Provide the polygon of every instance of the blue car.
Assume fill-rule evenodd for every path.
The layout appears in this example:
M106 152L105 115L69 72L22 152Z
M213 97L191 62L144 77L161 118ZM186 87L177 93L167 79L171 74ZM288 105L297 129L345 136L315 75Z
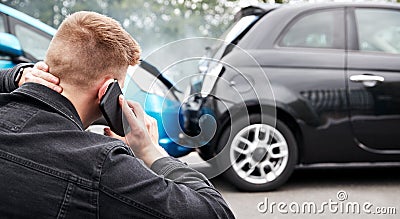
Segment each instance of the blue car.
M180 157L186 155L191 152L193 148L183 146L182 139L180 138L181 130L180 122L179 118L181 118L180 111L181 102L179 99L178 95L182 91L177 90L173 83L164 77L159 70L143 59L139 65L128 69L128 73L125 81L125 85L122 91L127 99L134 100L140 103L147 113L158 121L159 139L159 144L171 155L175 157Z
M140 65L131 69L125 81L124 93L127 99L136 101L141 103L146 113L158 120L160 138L159 143L171 156L180 157L189 153L193 150L187 147L181 146L177 143L179 138L179 123L176 118L178 118L180 103L177 98L173 96L174 88L172 83L162 76L160 72L155 67L144 61ZM36 62L44 59L48 47L53 35L57 30L45 24L40 21L10 7L0 4L0 68L10 68L19 63L30 62ZM143 85L151 83L157 85L147 88ZM100 120L97 124L106 125L105 120ZM163 92L169 90L173 92Z
M0 42L2 46L2 53L0 59L0 68L8 68L12 67L16 64L23 62L35 62L39 60L43 60L52 37L57 30L21 12L0 3L0 34L1 32Z

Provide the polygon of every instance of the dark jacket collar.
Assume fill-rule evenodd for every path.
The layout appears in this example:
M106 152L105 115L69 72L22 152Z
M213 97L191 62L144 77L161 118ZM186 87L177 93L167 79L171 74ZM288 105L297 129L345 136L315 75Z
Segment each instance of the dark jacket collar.
M61 115L67 118L73 122L77 125L79 129L84 130L84 127L78 113L73 105L67 98L51 89L45 86L35 83L26 83L11 93L17 94L21 94L32 98L48 106L53 109Z

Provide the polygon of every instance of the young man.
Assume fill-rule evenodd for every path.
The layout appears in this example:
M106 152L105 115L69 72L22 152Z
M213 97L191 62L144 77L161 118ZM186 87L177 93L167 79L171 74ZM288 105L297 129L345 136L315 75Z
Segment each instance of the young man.
M109 84L116 78L122 87L128 65L136 65L139 59L139 47L131 37L115 20L93 12L78 12L65 19L51 43L45 61L49 67L49 71L59 78L61 90L56 86L51 89L40 84L26 83L9 94L0 94L0 202L0 216L7 218L171 218L234 218L233 214L221 196L204 176L179 161L168 156L164 150L156 143L157 133L154 119L151 123L138 104L119 100L131 129L125 139L128 145L116 139L87 132L83 130L101 115L99 104ZM17 73L9 75L8 82L2 83L1 91L6 92L11 91Z

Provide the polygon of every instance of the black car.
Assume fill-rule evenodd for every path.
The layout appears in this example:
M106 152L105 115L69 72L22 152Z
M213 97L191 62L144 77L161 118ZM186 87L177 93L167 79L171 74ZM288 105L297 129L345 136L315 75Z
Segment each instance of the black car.
M217 126L216 131L211 141L196 149L204 160L208 160L220 169L231 183L240 189L250 191L262 191L274 189L282 185L289 177L296 166L330 163L334 164L355 163L396 162L400 161L400 4L374 3L320 3L316 4L270 5L253 6L245 8L236 16L236 20L225 36L225 43L212 47L204 78L199 84L193 84L191 96L182 107L185 132L193 137L201 132L199 126L206 127L199 118L205 113L214 116Z

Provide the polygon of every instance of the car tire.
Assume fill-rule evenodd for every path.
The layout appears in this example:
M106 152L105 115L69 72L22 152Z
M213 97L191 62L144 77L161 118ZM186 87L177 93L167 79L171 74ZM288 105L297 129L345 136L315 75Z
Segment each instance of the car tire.
M226 129L221 136L219 144L221 146L226 145L224 149L220 149L220 156L217 160L218 169L227 169L224 173L224 177L228 179L234 186L243 191L266 191L276 189L286 182L292 173L297 163L298 151L296 141L292 132L283 122L270 116L263 116L261 121L261 115L253 114L248 117L243 117L233 121L231 127Z

